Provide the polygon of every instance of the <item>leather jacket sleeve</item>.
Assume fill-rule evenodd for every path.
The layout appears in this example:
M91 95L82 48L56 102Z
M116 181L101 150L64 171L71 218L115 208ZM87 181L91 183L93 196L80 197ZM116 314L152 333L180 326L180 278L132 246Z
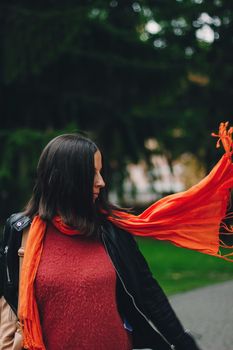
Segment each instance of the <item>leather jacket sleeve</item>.
M198 350L199 348L196 343L192 336L184 329L174 311L168 299L159 284L152 275L152 274L146 261L139 249L137 243L132 236L132 250L133 248L138 262L137 267L139 275L141 288L141 292L143 303L143 307L147 312L151 320L156 327L160 332L170 343L175 345L175 350Z
M4 228L2 239L2 242L0 246L0 275L2 288L2 292L7 302L11 307L14 311L16 315L17 312L18 296L19 270L19 261L18 250L21 244L22 235L23 229L27 227L30 223L30 218L26 217L21 213L17 213L11 215L6 221Z
M4 253L3 240L1 236L0 238L0 298L3 294L3 287L4 279L3 279L4 274L4 270L3 261Z
M153 338L153 324L156 328L154 334L158 330L165 342L175 346L175 350L197 350L199 349L191 335L187 333L181 324L164 292L157 281L153 276L145 259L141 253L133 236L126 231L121 229L110 223L106 222L103 226L103 231L102 236L105 247L113 263L123 285L127 292L126 294L131 296L133 301L133 305L140 315L144 314L147 323L152 330L151 335ZM134 320L131 320L131 316L127 312L129 319L140 332L140 324L135 324ZM127 308L127 304L121 308L124 314L124 308ZM149 343L157 346L156 341ZM123 296L117 300L124 300ZM143 328L142 321L139 322ZM130 303L129 298L127 303ZM117 303L121 306L121 303Z

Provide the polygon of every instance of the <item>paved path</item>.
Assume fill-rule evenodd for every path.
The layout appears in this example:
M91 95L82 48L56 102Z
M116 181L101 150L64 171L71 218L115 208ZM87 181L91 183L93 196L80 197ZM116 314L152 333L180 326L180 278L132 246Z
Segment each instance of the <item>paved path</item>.
M202 350L233 350L233 280L219 284L210 286L179 294L170 298L171 303L182 323L185 327L191 330Z

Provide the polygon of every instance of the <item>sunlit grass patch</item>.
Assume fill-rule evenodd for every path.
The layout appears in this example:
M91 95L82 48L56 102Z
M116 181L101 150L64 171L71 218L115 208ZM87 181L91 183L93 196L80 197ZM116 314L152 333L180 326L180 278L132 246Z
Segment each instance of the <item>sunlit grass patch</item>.
M159 282L167 294L172 294L211 284L233 279L233 263L225 261L222 259L186 249L179 248L168 243L147 239L139 239L138 242L141 250L149 264L154 276Z

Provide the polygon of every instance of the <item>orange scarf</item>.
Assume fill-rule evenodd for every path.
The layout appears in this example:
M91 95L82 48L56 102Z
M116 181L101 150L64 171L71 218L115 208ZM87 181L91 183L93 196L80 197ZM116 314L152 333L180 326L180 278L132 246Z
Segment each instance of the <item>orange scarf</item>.
M171 242L178 246L196 250L208 254L217 256L227 260L231 260L233 253L222 255L221 248L233 248L233 246L228 247L219 239L219 232L222 226L229 234L233 234L233 226L227 227L223 221L226 217L226 213L230 190L233 186L233 165L231 160L233 143L232 139L233 127L227 131L228 123L221 123L218 135L212 135L219 137L218 146L221 139L226 152L210 173L198 184L184 192L168 196L160 200L153 204L138 216L123 212L114 212L119 217L111 216L107 218L117 226L122 228L135 235L155 238L161 240L166 240ZM38 309L34 293L34 283L43 248L43 239L46 229L46 223L37 215L32 222L25 250L25 254L21 274L19 300L19 317L22 324L24 337L23 345L26 349L37 350L45 350L42 334ZM74 235L80 233L63 224L61 218L55 216L53 223L62 233L69 235Z
M19 295L19 317L23 331L23 345L25 349L40 350L46 350L42 338L42 334L38 309L34 293L34 283L42 252L43 248L43 240L47 225L38 215L33 218L26 245L24 257L21 272ZM79 231L71 228L63 223L60 217L56 216L51 223L61 232L70 236L78 234Z

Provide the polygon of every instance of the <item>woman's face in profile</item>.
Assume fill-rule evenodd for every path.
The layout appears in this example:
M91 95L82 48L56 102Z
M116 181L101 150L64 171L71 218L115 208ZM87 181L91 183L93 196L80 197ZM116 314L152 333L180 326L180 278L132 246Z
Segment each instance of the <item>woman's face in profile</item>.
M102 188L105 186L105 183L101 174L102 164L102 158L101 154L99 150L97 150L94 155L94 165L95 171L93 187L93 201L95 201L97 199L101 189Z

